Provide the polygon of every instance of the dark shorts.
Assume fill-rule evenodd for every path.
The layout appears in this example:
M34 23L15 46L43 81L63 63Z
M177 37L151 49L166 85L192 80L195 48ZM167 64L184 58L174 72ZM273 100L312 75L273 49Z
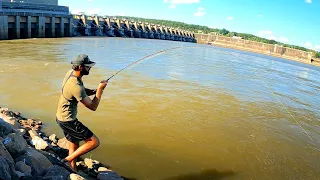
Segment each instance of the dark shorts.
M79 121L78 120L78 119L72 121L68 121L64 122L65 121L59 121L57 118L56 121L63 131L64 134L67 140L74 143L89 139L90 138L94 135L93 134L91 130L90 130Z

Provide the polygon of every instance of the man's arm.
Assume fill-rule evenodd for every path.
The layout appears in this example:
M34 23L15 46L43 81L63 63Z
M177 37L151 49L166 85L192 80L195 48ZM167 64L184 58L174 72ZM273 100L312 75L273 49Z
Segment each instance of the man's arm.
M87 96L83 99L81 101L86 107L93 111L97 111L96 110L100 102L101 97L103 93L103 91L107 84L107 81L101 81L99 85L95 94L95 96L92 100Z
M90 89L85 88L86 94L89 96L95 95L97 91L98 90L94 89L96 90Z

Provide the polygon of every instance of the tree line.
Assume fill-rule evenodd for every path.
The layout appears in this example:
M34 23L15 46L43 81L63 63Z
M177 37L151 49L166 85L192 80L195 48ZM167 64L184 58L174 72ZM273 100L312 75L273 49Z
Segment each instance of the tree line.
M227 29L223 29L209 28L208 26L204 26L192 24L188 24L181 22L167 20L149 19L136 17L124 16L116 16L116 18L132 20L138 22L146 22L150 23L157 24L169 27L178 28L181 30L187 31L191 31L196 33L199 32L206 34L212 33L213 32L218 34L221 35L229 37L237 36L242 38L242 39L271 44L277 44L282 46L285 47L296 49L308 52L312 52L312 53L316 58L320 58L320 52L318 52L314 50L303 47L284 43L259 37L251 34L234 32L228 31Z

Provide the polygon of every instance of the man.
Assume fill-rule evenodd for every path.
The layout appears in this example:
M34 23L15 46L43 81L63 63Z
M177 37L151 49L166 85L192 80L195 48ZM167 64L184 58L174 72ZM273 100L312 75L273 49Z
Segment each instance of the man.
M107 85L107 80L101 81L96 90L92 90L85 88L82 80L82 76L89 75L90 70L95 64L95 62L91 61L88 56L89 55L81 54L71 61L72 69L66 75L63 82L61 95L59 100L58 105L56 116L56 120L58 124L61 128L66 138L69 142L69 152L68 156L64 160L64 162L71 166L75 172L76 159L80 156L98 147L100 142L96 135L95 135L85 126L77 119L77 110L78 102L80 102L84 105L90 110L95 111L99 105L100 101L103 91ZM79 141L84 141L85 143L79 147ZM93 99L88 98L92 95L95 95Z

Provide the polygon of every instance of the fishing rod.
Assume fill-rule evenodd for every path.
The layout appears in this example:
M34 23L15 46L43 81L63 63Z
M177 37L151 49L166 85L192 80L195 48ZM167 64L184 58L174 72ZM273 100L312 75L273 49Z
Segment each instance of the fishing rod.
M141 63L142 62L147 59L149 59L162 54L166 52L178 49L187 48L202 48L204 47L191 46L187 46L183 47L175 47L162 50L156 52L146 56L126 66L111 76L107 79L107 82L112 78L124 70L129 69L136 65ZM309 138L309 139L313 141L313 140L309 134L296 119L280 99L271 89L265 82L259 74L257 76L263 83L270 93L275 97L290 116L293 119ZM244 62L244 59L241 58L233 54L223 50L218 49L214 49L219 51L230 55ZM204 48L208 48L213 49L210 47L206 47Z
M152 54L145 56L142 58L126 66L117 72L107 79L107 82L112 78L124 70L129 69L138 64L147 59L149 59L153 57L157 56L165 52L181 48L183 47L173 47L175 48L170 48L158 51Z

